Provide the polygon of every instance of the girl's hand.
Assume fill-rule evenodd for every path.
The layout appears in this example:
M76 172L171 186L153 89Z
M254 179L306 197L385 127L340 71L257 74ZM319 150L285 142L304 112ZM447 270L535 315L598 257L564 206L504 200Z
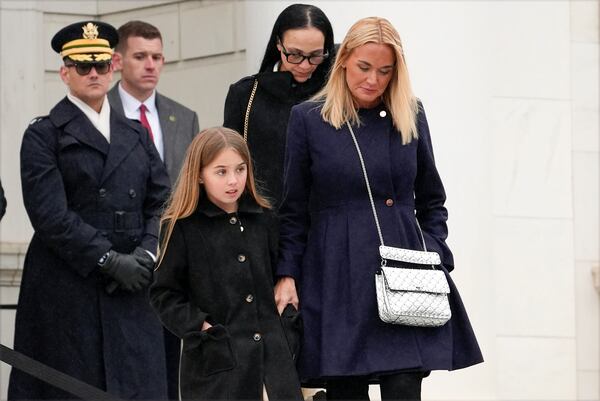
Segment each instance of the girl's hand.
M201 331L205 331L212 327L212 325L206 321L204 321L202 325Z
M288 304L292 304L298 310L299 301L295 285L295 280L291 277L281 277L275 286L274 292L275 294L275 300L278 312L281 315L283 311Z

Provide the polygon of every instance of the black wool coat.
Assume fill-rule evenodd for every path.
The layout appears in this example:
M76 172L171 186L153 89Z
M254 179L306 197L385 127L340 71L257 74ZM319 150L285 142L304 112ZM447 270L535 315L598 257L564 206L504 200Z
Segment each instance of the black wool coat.
M207 200L200 200L197 210L190 216L177 221L165 252L163 261L155 272L155 281L150 290L151 303L165 326L183 340L180 376L180 391L183 399L262 399L263 383L271 400L302 400L300 386L294 362L298 349L301 322L298 314L290 305L282 317L276 311L273 289L273 272L276 256L278 232L276 219L272 213L259 207L250 197L243 197L237 213L228 214ZM205 320L214 326L205 331L200 331Z
M249 100L255 80L259 81L249 116L248 129L248 144L254 164L255 176L263 194L272 200L272 204L278 207L281 201L283 186L283 167L287 127L291 107L311 97L325 84L322 74L317 74L304 83L297 83L290 72L264 72L252 76L246 77L230 86L226 99L224 113L224 126L235 130L243 135L244 121Z
M110 114L110 144L74 104L65 97L51 111L49 116L34 120L24 134L21 149L21 177L24 203L34 231L25 261L16 316L15 349L43 363L121 398L161 399L166 397L166 379L162 329L158 319L149 305L146 292L129 293L118 289L110 295L105 292L107 278L99 272L97 261L110 249L129 254L137 245L155 253L157 244L159 214L169 191L169 181L163 165L145 129L138 123L125 119L112 110ZM53 399L74 397L13 368L9 384L8 399Z

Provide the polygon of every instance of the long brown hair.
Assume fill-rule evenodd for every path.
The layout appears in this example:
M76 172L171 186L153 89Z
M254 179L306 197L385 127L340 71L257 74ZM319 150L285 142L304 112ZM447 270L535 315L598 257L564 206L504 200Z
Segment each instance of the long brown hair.
M358 21L351 27L338 50L336 59L331 71L328 82L322 90L313 97L314 100L324 101L321 116L338 130L348 121L353 124L360 124L359 117L350 91L346 82L344 65L354 49L368 43L374 43L388 45L393 51L395 55L395 73L381 98L390 112L395 127L401 134L403 143L409 143L412 139L417 137L416 118L418 107L417 100L412 91L400 36L393 26L388 20L378 17L368 17Z
M201 131L194 139L189 146L179 175L161 218L161 240L159 248L158 266L161 263L169 242L176 221L189 216L196 210L200 197L206 195L200 184L201 172L204 167L209 164L225 149L231 149L239 154L247 166L247 177L245 190L261 207L270 208L270 202L258 193L254 179L252 162L248 147L242 136L234 130L223 127L212 127Z

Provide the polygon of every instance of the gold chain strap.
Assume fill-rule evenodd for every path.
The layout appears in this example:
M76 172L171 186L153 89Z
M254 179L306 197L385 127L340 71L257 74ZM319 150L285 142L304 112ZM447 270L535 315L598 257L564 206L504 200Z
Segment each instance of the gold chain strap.
M258 83L258 79L255 79L253 88L250 96L245 115L244 124L244 130L243 135L244 139L247 143L248 130L249 116L251 108L257 88Z

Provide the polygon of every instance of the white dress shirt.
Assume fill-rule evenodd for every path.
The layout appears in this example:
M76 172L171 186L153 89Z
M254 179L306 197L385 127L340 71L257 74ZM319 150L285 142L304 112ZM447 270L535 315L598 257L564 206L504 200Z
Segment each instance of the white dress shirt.
M105 96L100 112L100 113L97 112L84 102L70 93L67 93L67 98L85 114L94 126L106 139L110 144L110 106L107 97Z
M151 96L143 102L146 107L146 116L151 128L155 146L162 160L164 161L164 141L159 119L158 111L156 107L156 91L154 90ZM140 107L142 103L138 100L123 89L121 83L118 83L118 90L123 106L125 116L130 119L141 120L140 115Z

